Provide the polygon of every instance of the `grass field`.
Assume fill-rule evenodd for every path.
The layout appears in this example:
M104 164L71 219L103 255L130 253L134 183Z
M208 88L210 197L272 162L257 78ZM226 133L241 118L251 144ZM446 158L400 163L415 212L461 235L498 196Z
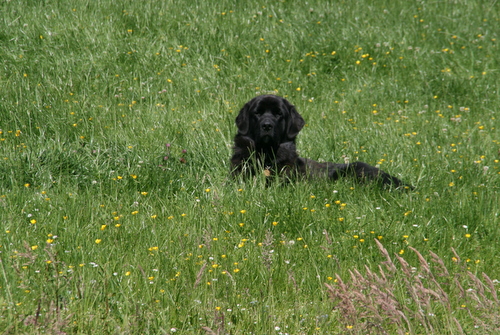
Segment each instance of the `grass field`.
M500 213L500 90L500 4L496 1L271 1L217 1L1 0L0 5L0 201L0 334L500 334L499 267ZM416 186L413 192L392 191L347 179L335 182L322 180L265 186L264 176L245 181L229 179L229 162L237 112L246 101L263 92L288 97L307 121L296 143L302 156L322 161L365 160Z

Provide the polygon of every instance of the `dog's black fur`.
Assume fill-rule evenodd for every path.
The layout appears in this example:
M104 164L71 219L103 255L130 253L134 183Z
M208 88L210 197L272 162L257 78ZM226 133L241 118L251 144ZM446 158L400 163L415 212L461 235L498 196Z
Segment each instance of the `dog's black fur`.
M352 176L358 179L369 179L379 181L385 185L391 185L397 188L412 188L401 180L375 167L363 162L357 162L341 164L326 162L322 163L299 157L296 150L295 141L296 137L305 124L304 120L292 104L285 99L274 95L262 95L254 98L245 104L238 114L236 121L238 131L234 139L234 153L231 159L232 175L253 175L258 171L263 171L268 177L277 173L289 178L296 176L313 177L327 177L334 180L344 176Z

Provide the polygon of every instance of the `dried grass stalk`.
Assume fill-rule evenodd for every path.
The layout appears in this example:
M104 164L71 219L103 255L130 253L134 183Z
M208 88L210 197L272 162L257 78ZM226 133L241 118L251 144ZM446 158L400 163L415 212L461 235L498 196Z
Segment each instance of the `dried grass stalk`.
M461 259L453 249L453 272L447 268L443 259L433 252L429 252L432 267L422 254L414 248L409 247L417 255L419 266L413 267L401 256L395 254L399 268L394 264L388 252L379 241L374 240L384 259L378 266L376 271L365 265L363 272L353 269L348 270L349 279L344 281L338 273L334 284L324 284L339 316L339 321L343 326L342 331L347 327L357 334L419 334L423 333L438 334L494 333L500 331L500 305L494 282L486 274L482 273L483 281L463 266L457 266ZM467 311L468 315L464 316L463 310ZM460 315L460 322L455 315Z

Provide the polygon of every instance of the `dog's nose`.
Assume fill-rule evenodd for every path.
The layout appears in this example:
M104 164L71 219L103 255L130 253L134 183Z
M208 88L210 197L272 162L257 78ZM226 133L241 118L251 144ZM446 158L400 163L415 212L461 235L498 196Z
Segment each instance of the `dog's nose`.
M261 125L262 130L267 132L272 130L273 128L273 127L272 123L268 122L266 122Z

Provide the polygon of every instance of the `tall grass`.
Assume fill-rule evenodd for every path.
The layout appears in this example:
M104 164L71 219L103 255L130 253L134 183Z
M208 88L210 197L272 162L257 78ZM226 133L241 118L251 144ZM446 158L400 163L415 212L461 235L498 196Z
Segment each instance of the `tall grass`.
M355 269L351 270L349 283L345 283L337 274L337 285L325 284L331 297L342 317L340 319L345 326L346 332L357 333L396 333L400 334L415 333L465 334L478 332L497 333L499 325L498 309L499 303L496 285L484 272L480 277L470 271L453 249L453 260L457 266L449 270L439 256L429 250L432 260L430 264L416 249L409 247L418 257L419 267L413 267L402 257L396 254L400 269L395 265L386 249L375 239L381 253L386 259L375 273L366 266L365 275Z
M278 2L192 1L18 1L1 2L0 66L0 255L1 259L0 328L4 333L76 333L285 334L395 332L448 334L497 332L498 328L498 271L500 149L497 113L500 104L498 46L499 11L497 2L434 1ZM360 160L374 164L416 186L415 192L388 192L371 184L361 185L347 179L332 183L323 180L266 186L263 175L247 182L228 178L235 114L249 98L270 92L289 98L307 122L296 143L302 156L325 161ZM399 260L383 284L393 290L402 316L382 314L375 296L356 284L364 277L371 293L382 279L379 264L388 258ZM420 311L414 296L405 294L419 279L421 273L432 286L418 286L425 298L435 316ZM442 281L433 282L422 261L429 254L449 274ZM342 308L351 299L352 313ZM449 296L446 305L443 301L440 289Z

